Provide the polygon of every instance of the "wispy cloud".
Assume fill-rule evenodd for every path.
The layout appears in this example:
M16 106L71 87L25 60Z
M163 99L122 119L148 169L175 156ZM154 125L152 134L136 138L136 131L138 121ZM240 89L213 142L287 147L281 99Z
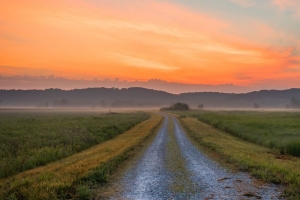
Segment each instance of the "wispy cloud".
M296 41L300 41L297 33L285 30L256 18L233 20L221 18L211 12L203 13L177 4L160 1L115 0L91 1L80 0L68 1L55 1L38 0L22 1L12 0L4 3L0 8L1 15L0 20L1 25L0 36L0 66L27 66L27 68L1 68L1 75L28 75L35 76L39 75L48 76L52 74L69 78L108 78L119 77L123 79L134 79L141 78L145 80L153 78L172 81L181 81L187 83L223 84L232 83L243 85L250 85L267 77L271 80L282 77L293 77L297 76L284 69L294 69L299 60L300 46ZM289 9L297 11L298 1L273 0L272 3L282 9ZM257 1L245 0L231 0L245 7L258 5ZM236 74L249 74L251 79L240 78ZM21 38L29 42L19 41L15 38ZM251 9L241 7L238 9Z
M300 19L300 1L298 0L271 0L273 4L277 6L280 10L284 11L285 10L290 10L294 12L295 14L293 15L299 19Z
M174 82L170 82L162 80L157 79L145 80L133 80L129 81L125 80L121 80L117 78L113 80L109 79L100 80L96 79L91 80L83 79L69 79L62 77L56 77L52 75L47 77L45 76L0 76L0 89L44 89L51 88L72 89L76 88L80 89L84 88L103 87L111 88L113 87L118 88L141 87L158 90L162 90L168 92L176 94L188 92L199 92L204 91L236 93L240 93L253 91L254 88L246 87L230 84L215 85L199 84L186 84Z
M116 54L111 56L115 59L120 61L127 65L132 66L136 66L136 67L153 69L162 70L174 70L178 69L178 67L166 65L166 64L156 61L148 59L141 58L124 55L119 55Z
M256 3L252 0L229 0L240 5L244 7L249 7L254 5Z

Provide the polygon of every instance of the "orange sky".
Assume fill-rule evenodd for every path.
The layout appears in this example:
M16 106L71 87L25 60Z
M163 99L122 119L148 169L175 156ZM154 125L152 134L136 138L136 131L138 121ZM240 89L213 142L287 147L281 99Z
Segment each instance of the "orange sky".
M11 0L0 3L0 76L28 76L60 76L71 79L111 79L118 78L122 80L146 80L154 78L184 83L201 84L225 84L229 83L246 86L259 85L263 88L265 84L277 86L279 82L289 87L299 87L300 79L300 39L297 31L293 32L261 18L247 15L233 19L228 14L228 18L215 14L218 10L211 12L204 12L182 4L170 1L106 0L99 1L87 0L50 1L42 0ZM284 12L295 1L272 0L267 10L279 14ZM250 1L235 0L231 3L243 8L251 6ZM297 17L299 10L295 10L291 18L300 21Z

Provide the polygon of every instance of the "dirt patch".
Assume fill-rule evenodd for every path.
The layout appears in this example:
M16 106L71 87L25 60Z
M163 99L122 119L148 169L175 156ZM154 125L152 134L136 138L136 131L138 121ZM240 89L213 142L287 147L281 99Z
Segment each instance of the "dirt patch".
M225 177L217 180L218 181L224 181L229 179L231 178Z
M293 157L288 155L275 155L276 160L277 159L284 160L293 160Z
M248 197L255 197L257 199L262 199L262 197L255 194L251 192L247 192L243 194L243 196Z

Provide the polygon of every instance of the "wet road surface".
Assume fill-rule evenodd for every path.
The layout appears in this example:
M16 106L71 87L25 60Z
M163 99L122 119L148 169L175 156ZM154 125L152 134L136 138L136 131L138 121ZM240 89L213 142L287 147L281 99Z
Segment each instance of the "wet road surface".
M205 200L210 199L280 199L280 189L271 184L254 184L255 181L246 174L241 172L235 173L231 172L210 159L192 144L175 118L165 116L164 122L155 139L142 156L133 163L125 172L118 182L114 184L115 189L114 194L108 198L111 199L201 199Z

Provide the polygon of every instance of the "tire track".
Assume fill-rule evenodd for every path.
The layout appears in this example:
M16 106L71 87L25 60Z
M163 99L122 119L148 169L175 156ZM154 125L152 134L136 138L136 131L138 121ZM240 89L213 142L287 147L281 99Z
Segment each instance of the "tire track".
M173 117L164 116L164 122L153 142L141 157L128 168L125 173L114 186L122 189L116 190L116 193L108 199L201 199L205 200L210 199L279 199L280 191L275 185L268 184L257 186L253 184L253 180L245 173L233 173L220 166L219 164L213 161L206 156L194 146L186 135L176 119Z
M167 189L167 182L166 182L169 178L164 166L166 157L165 155L166 151L167 134L168 118L165 116L165 120L154 141L146 151L144 155L130 168L120 182L123 190L119 194L115 194L115 196L110 199L155 199L166 198L168 194L166 193Z
M174 130L176 138L181 150L182 154L186 161L188 170L192 172L193 176L193 181L197 183L200 189L193 199L263 199L267 200L272 199L279 199L280 194L280 190L276 186L272 184L265 184L262 186L258 186L252 182L255 179L251 179L247 173L240 173L242 172L234 173L230 172L221 166L217 163L213 161L205 155L194 146L187 137L180 125L178 124L177 120L172 117L175 125L175 130Z

